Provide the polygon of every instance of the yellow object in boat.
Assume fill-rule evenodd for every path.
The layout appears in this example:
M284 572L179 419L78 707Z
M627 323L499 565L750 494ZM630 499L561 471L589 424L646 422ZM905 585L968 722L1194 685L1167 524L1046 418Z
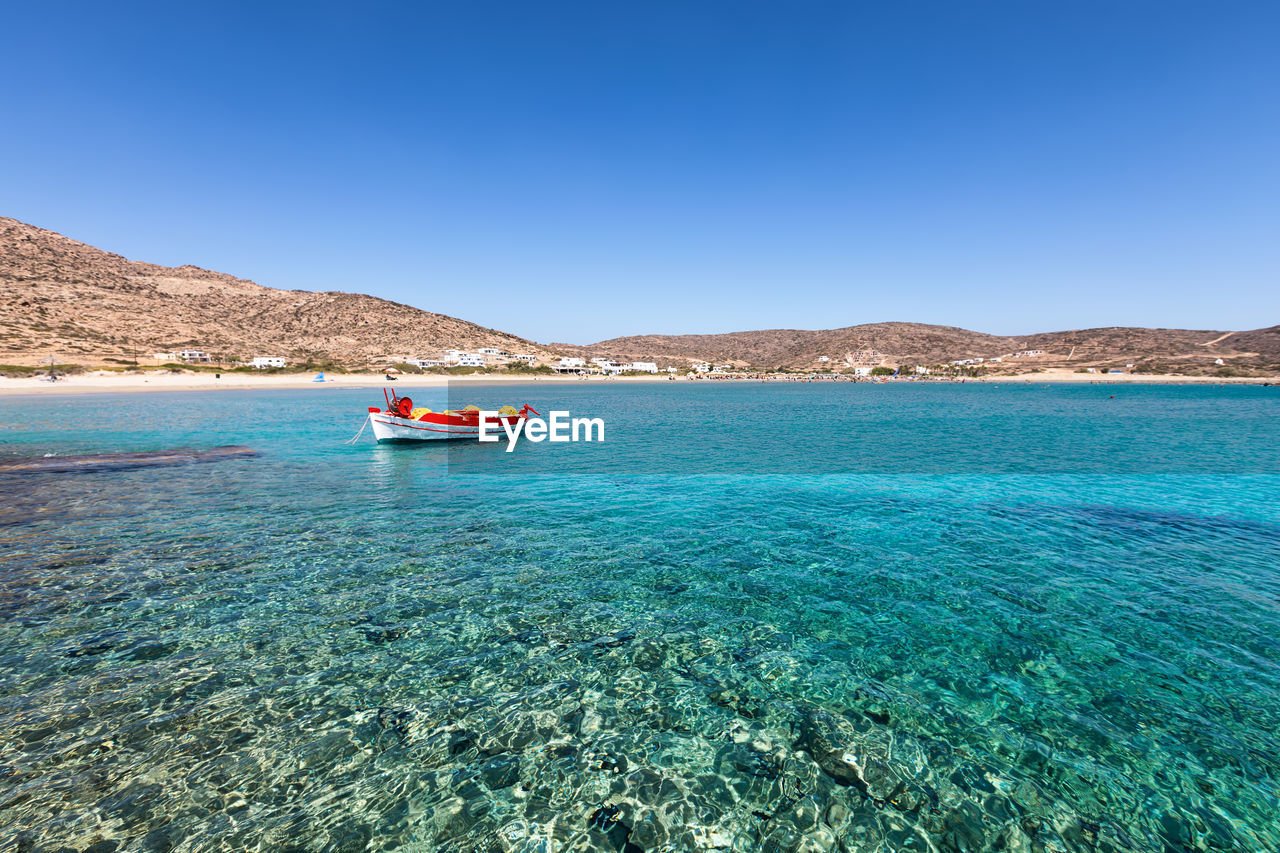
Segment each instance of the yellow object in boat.
M506 416L513 416L519 414L518 410L514 407L510 405L506 405L498 410L499 415Z
M480 411L480 407L473 405L469 405L464 408L464 411L476 411L476 412Z
M415 419L415 420L426 414L431 414L432 412L429 408L423 407L414 407L410 413L410 418Z

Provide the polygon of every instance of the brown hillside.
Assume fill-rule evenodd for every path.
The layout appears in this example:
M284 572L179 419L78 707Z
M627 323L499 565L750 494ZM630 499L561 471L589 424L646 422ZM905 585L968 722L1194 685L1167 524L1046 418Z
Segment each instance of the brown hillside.
M229 359L262 355L333 360L346 365L364 365L391 356L432 355L445 348L497 347L512 351L545 353L544 349L526 340L464 321L362 294L275 290L239 278L190 266L171 268L133 261L13 219L0 217L0 362L31 364L56 355L60 360L85 363L128 358L135 349L141 356L186 347L199 348Z
M764 367L803 368L812 367L819 355L826 355L835 363L843 364L848 360L861 362L869 357L873 365L883 362L933 363L1006 351L1011 347L1011 339L950 327L898 322L889 322L818 331L783 329L713 335L643 336L617 338L574 349L596 355L607 355L618 358L656 358L660 360L694 359ZM559 349L569 345L553 344Z
M1189 373L1212 372L1227 367L1269 371L1280 369L1280 327L1241 332L1120 327L1056 332L1010 337L992 335L951 327L892 322L817 331L772 330L714 335L640 336L617 338L582 347L558 343L552 346L584 356L609 356L617 359L650 360L681 366L695 359L760 368L813 369L838 369L852 364L931 365L969 358L1003 358L1003 362L987 369L1013 371L1050 367L1103 368L1134 364ZM1014 359L1015 353L1041 349L1044 354Z
M442 315L362 294L275 290L236 277L191 266L171 268L129 260L48 231L0 216L0 363L34 364L50 358L89 364L193 347L230 359L270 355L362 366L394 356L431 356L446 348L494 347L551 357L553 352L649 361L687 367L694 359L758 369L826 370L858 365L935 365L966 358L986 358L987 370L1022 371L1047 367L1102 368L1136 364L1151 372L1220 373L1236 370L1280 372L1280 326L1239 332L1114 327L1003 337L951 327L898 322L875 323L825 330L780 329L709 335L651 335L616 338L587 346L553 344L543 347L515 336ZM1044 353L1020 359L1010 356L1028 349Z

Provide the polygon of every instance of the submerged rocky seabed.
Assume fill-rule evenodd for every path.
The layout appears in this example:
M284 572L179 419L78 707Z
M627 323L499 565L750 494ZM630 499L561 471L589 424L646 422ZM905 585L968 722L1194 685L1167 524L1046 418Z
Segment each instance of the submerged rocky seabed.
M834 851L1097 851L1280 850L1280 606L1277 476L579 477L551 481L429 476L421 452L363 448L304 471L295 457L267 451L262 458L186 468L7 479L0 517L0 835L11 850Z

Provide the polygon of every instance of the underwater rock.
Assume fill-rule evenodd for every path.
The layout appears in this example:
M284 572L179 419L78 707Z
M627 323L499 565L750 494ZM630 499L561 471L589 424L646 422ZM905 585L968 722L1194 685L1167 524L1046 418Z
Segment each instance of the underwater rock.
M386 643L401 639L405 633L404 628L383 626L370 626L361 630L366 640L371 643L378 644Z
M489 759L479 768L479 775L482 782L491 790L497 790L511 786L519 779L520 767L520 760L517 756L507 755L500 755Z
M177 450L146 452L125 452L56 456L0 460L0 473L69 473L124 470L138 468L172 466L260 456L258 451L242 446L220 446L205 451L187 450Z
M642 671L651 672L660 668L666 659L666 651L660 643L651 640L643 643L637 650L633 659L633 664Z
M616 648L626 644L635 639L637 632L633 629L625 629L597 638L591 644L598 648Z

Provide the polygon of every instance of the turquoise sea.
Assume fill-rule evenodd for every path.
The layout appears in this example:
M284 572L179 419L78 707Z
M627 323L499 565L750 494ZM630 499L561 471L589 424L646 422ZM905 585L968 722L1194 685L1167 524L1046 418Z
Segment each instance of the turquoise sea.
M606 419L604 444L417 446L348 445L377 389L0 398L0 457L249 444L260 457L178 467L0 476L0 844L3 851L1046 851L1280 851L1280 388L1086 385L542 384L408 392L423 406L521 403Z

